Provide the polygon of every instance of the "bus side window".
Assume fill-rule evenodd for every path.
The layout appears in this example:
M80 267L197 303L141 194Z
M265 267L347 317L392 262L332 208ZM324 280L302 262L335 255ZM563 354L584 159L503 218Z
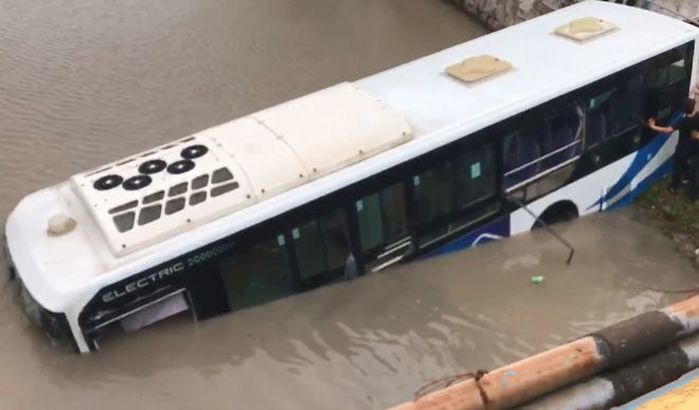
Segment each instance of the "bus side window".
M323 273L325 269L325 253L317 220L311 220L298 226L291 230L291 236L294 242L294 246L300 278L302 282L306 281Z
M359 227L360 241L363 252L381 246L386 246L408 235L407 218L405 204L404 184L399 182L360 199L355 202Z
M539 173L540 164L537 160L541 154L541 150L538 142L534 140L530 140L519 132L514 132L506 137L504 145L505 157L505 187L509 188L526 180Z
M450 163L443 161L439 161L434 168L428 170L421 173L413 178L413 183L416 197L418 218L419 225L425 225L442 216L452 213L455 208L455 194L454 175L452 167Z
M590 153L586 158L588 166L594 169L608 164L636 150L641 146L643 139L643 130L641 126L644 116L644 98L646 94L644 79L639 73L619 80L613 85L601 90L587 101L588 115L588 122L586 148Z
M684 80L688 78L688 69L686 65L686 59L683 55L683 57L677 60L668 66L668 84L674 84Z
M634 76L621 84L604 91L588 100L588 109L589 125L587 145L588 148L625 134L629 131L640 126L643 115L643 79L639 76Z
M288 265L288 257L286 249L284 236L280 234L250 243L242 243L240 247L236 247L227 255L221 258L218 264L225 287L227 299L231 310L236 310L259 304L265 303L289 295L293 290Z
M543 119L535 121L522 130L511 134L505 140L505 182L506 188L511 188L526 181L557 167L563 163L572 159L579 155L584 126L582 109L578 103L573 103L551 113Z
M584 126L584 115L579 103L573 103L559 110L550 119L551 136L551 141L543 150L542 155L551 155L543 162L543 168L548 169L555 167L564 162L576 156L580 155Z
M497 184L496 179L494 145L488 143L470 146L461 154L447 160L435 161L434 167L413 177L413 181L418 219L419 241L421 246L426 246L454 232L459 231L481 218L496 211L498 204L494 201Z
M589 127L587 137L587 147L592 147L604 142L610 135L610 124L612 112L609 101L617 89L614 88L589 99L588 104L588 109Z
M493 146L489 144L478 147L475 147L464 155L458 158L454 161L454 165L456 176L456 201L458 209L462 209L470 206L477 202L494 195L496 191L496 185L495 158Z
M673 113L678 110L687 93L691 64L687 64L691 53L690 46L682 46L655 58L650 62L645 77L645 84L648 89L648 97L646 103L645 117L654 117L660 122L667 122Z
M339 208L331 212L325 214L319 218L308 221L292 229L291 233L301 282L304 287L314 287L329 282L342 276L352 254L350 246L346 216L343 209Z
M643 119L643 109L644 85L643 78L639 75L635 75L622 84L616 97L616 101L614 115L611 119L611 132L615 137L624 134L630 130L639 127Z
M580 155L584 132L584 112L580 103L574 102L547 113L521 130L506 137L504 143L505 169L504 178L506 191L511 195L526 202L559 188L567 182L574 171L575 161Z

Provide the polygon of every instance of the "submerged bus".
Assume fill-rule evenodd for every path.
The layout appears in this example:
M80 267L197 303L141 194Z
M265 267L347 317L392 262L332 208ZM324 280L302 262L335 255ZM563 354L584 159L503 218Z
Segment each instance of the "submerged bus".
M80 352L95 351L111 328L136 329L185 310L198 320L256 305L352 277L383 270L393 264L469 247L532 229L536 220L527 210L549 223L628 204L643 189L667 172L677 137L653 133L642 125L642 118L655 117L663 125L675 118L694 81L697 28L646 10L590 0L353 82L342 83L74 176L55 186L27 195L12 212L5 227L10 274L18 280L27 312L54 341L66 341Z

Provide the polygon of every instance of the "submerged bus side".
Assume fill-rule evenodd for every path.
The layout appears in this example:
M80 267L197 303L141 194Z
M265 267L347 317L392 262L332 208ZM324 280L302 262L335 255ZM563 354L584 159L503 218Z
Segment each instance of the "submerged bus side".
M87 241L69 249L77 255L94 250L96 254L80 262L77 274L30 276L41 292L33 295L22 286L22 269L18 272L27 312L56 339L68 340L80 351L97 350L102 337L114 326L137 327L185 310L199 320L263 303L370 272L382 271L393 264L470 247L531 229L535 222L528 210L550 223L626 204L667 170L677 137L654 134L641 125L641 119L653 116L663 125L672 119L694 80L697 33L678 22L604 3L586 2L489 37L489 41L470 42L363 80L353 85L367 99L402 115L421 133L416 139L310 183L203 225L136 252L111 253L97 235L105 234L90 226L91 215L79 215L97 244ZM511 99L491 99L488 109L464 119L464 109L442 114L440 105L420 100L420 113L400 102L404 95L420 96L424 87L439 86L443 105L476 108L478 92L457 83L447 82L439 75L446 62L501 45L504 54L514 46L504 40L527 33L549 44L554 41L548 27L591 12L634 21L608 37L609 43L557 43L568 55L609 56L614 44L626 44L637 38L645 20L662 23L663 43L647 50L637 46L615 60L611 68L592 63L594 74L578 69L578 78L569 78L570 61L551 68L562 75L554 84L534 82ZM488 81L483 88L491 98L530 74L541 81L541 63L525 63L527 55L514 54L522 69ZM47 205L55 210L58 194L73 195L74 187L64 184L38 193L42 200L22 209L23 220L30 220L34 207ZM37 268L51 258L27 261L31 252L11 243L10 248L24 268ZM23 227L15 221L12 232L32 244L31 235L46 235L41 226ZM437 116L443 121L433 127L424 124ZM104 270L90 275L91 263ZM137 230L128 232L131 239L139 240ZM415 78L415 84L403 84L406 78Z
M175 294L183 294L198 320L267 302L351 277L354 270L360 274L382 270L391 264L462 249L532 229L535 220L517 204L524 203L547 223L625 205L668 170L677 137L655 134L641 124L640 118L655 116L661 123L670 121L688 94L694 69L695 42L692 41L440 148L288 212L100 290L80 314L79 323L91 350L106 324L114 323L144 305L144 301L162 301ZM525 148L537 146L533 153Z

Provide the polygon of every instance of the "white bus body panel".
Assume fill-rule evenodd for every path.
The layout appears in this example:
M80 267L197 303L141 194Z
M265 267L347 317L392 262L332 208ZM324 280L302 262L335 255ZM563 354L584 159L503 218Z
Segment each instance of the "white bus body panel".
M377 98L349 83L343 83L209 129L179 141L130 157L71 178L75 189L99 227L112 253L117 257L139 250L266 199L270 194L298 186L408 141L412 135L409 124L398 114L386 108ZM96 185L102 178L123 177L125 185L107 189L98 189ZM139 168L150 161L161 161L168 168L145 175ZM188 147L203 147L207 151L200 157L184 160L181 153ZM128 190L126 186L130 177L150 179L143 188ZM172 173L169 167L179 163L193 167L189 172ZM117 223L121 216L128 222Z
M247 193L265 184L279 193L242 207L216 213L216 219L203 220L186 231L172 230L155 240L150 235L141 243L134 237L133 248L123 252L122 242L108 238L94 208L96 204L105 214L111 208L79 192L80 181L88 182L87 174L27 196L9 216L6 227L9 248L18 272L30 293L47 310L65 313L81 350L87 350L76 320L85 303L104 287L212 242L223 238L423 154L665 51L696 39L698 30L690 25L646 11L605 2L590 1L581 3L524 23L445 50L358 81L350 85L367 104L395 114L389 128L402 134L370 146L378 149L376 154L349 165L336 169L324 163L322 153L313 151L312 146L303 146L310 162L316 161L330 171L311 182L280 192L290 180L281 178L277 185L265 182L271 178L262 169L251 171L262 183L239 181ZM599 210L584 202L600 197L605 186L625 172L633 161L633 154L529 205L539 213L548 205L564 199L574 201L583 214ZM515 67L507 73L468 86L444 74L444 68L468 57L489 53L507 61ZM594 16L614 23L620 29L588 42L578 43L552 34L554 29L576 18ZM55 213L64 213L78 221L78 227L71 233L58 237L48 237L45 224ZM521 211L512 214L512 234L528 230L534 221ZM668 144L637 178L650 173L672 152L673 139ZM222 159L225 152L237 150L245 144L241 139L240 144L220 147L221 160L245 169L244 161ZM302 124L293 125L280 115L277 122L291 134L303 133ZM291 172L310 168L302 161L281 169ZM291 158L281 145L272 150L287 159ZM342 108L330 107L332 115L341 115ZM413 139L408 141L403 132L411 130ZM208 139L213 130L197 133ZM318 120L325 127L332 127L333 122ZM345 138L354 138L349 133L339 133ZM265 121L266 113L255 121ZM252 125L239 123L241 129ZM318 147L327 147L321 139Z
M528 204L527 208L537 215L541 215L546 209L555 204L564 201L569 201L575 204L581 216L597 212L609 208L637 189L638 185L644 181L666 164L671 159L679 135L675 133L666 139L659 149L640 158L641 152L635 152L600 169L539 199ZM532 230L535 222L534 218L524 209L519 209L510 215L510 234L514 235ZM621 182L619 193L607 198L610 189L618 183L622 175L630 175L634 176L626 183Z

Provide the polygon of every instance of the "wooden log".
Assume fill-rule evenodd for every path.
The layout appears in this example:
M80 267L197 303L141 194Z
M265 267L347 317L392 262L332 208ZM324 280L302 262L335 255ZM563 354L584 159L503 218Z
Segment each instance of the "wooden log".
M469 379L396 407L397 410L489 410L508 409L549 393L569 384L581 381L596 373L616 368L663 349L682 337L695 332L699 329L699 295L660 310L648 312L608 327L585 337L487 373L479 380Z

